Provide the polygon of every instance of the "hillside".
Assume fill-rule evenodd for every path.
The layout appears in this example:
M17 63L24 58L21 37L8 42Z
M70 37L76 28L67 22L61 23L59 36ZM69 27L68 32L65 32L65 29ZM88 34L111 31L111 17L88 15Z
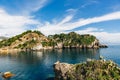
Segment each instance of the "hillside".
M47 37L40 32L38 31L32 31L30 30L25 32L21 34L20 34L8 39L1 41L0 42L0 48L5 49L30 49L35 50L46 49L61 48L97 48L101 47L101 43L100 45L98 38L97 40L96 37L92 35L87 34L85 35L80 35L74 32L73 32L66 34L63 33L61 34L50 35Z
M29 31L31 30L27 31L19 35L17 35L13 37L6 40L1 41L0 44L0 48L14 49L15 48L26 49L24 48L30 49L34 47L35 46L39 45L44 41L48 41L47 37L44 36L41 32L37 31Z
M56 80L120 80L120 69L113 61L97 60L90 60L89 58L89 60L83 63L77 64L72 64L64 63L56 62L54 65L55 76Z

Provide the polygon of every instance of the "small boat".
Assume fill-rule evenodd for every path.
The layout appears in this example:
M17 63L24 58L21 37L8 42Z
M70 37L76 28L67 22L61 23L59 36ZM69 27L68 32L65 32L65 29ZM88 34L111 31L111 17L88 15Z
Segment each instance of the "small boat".
M2 75L3 78L8 79L14 76L14 74L10 72L4 72Z

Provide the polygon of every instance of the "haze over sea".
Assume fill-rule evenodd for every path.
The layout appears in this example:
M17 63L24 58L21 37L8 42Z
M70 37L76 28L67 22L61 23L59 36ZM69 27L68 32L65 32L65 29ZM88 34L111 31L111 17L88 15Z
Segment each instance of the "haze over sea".
M119 66L120 64L120 46L116 45L112 46L107 47L109 48L93 49L66 49L46 50L41 51L37 52L21 52L17 53L1 54L0 57L0 70L1 72L10 71L14 73L16 75L9 80L53 80L54 75L53 66L54 63L59 60L59 61L63 62L72 63L72 64L86 61L87 58L95 59L99 59L100 54L103 57L108 60L112 60L118 64ZM2 80L2 78L0 78L0 80Z

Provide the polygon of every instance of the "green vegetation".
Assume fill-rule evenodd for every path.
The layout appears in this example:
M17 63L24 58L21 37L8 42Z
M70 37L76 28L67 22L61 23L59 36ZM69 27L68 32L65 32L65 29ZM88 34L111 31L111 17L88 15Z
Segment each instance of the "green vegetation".
M52 46L53 47L57 44L52 40L48 40L50 41L45 41L41 42L42 46L45 47Z
M87 61L86 63L78 64L74 65L73 69L68 72L67 72L66 76L67 75L68 80L119 80L120 78L120 67L119 69L115 63L111 61L97 60L93 60L91 61Z
M17 35L15 36L6 40L1 41L0 44L0 48L7 47L11 47L12 45L12 48L22 48L20 49L26 48L30 48L34 47L37 43L42 44L43 47L47 47L50 46L54 48L56 45L57 47L60 42L62 44L62 48L65 47L72 47L72 46L74 47L82 45L86 45L86 46L91 44L91 43L95 41L96 37L95 37L91 35L86 34L88 35L80 35L74 32L71 32L67 34L62 33L60 34L50 35L47 37L46 37L39 31L35 31L37 30L33 31L29 30L28 31L21 33L23 34ZM35 34L32 34L33 33ZM35 40L36 39L38 40Z
M6 40L0 41L0 49L2 47L11 46L12 43L16 41L16 40L21 41L21 38L25 35L29 33L37 33L39 35L44 35L39 31L34 31L28 30L28 31L21 33L23 34L17 35L15 36ZM19 44L16 48L22 48L26 47L28 43L31 44L31 43L35 43L36 42L32 40L30 41L29 41L23 44Z
M24 49L24 48L28 49L32 49L36 44L36 41L34 40L29 40L31 41L27 41L23 44L20 44L16 47L14 48L19 48Z
M34 32L33 30L33 33L37 33L39 35L44 35L39 31L35 30Z
M64 46L75 46L86 45L90 45L94 40L95 42L96 37L95 37L91 35L80 35L74 32L70 32L72 33L64 34L64 33L52 35L48 36L48 38L53 38L54 39L54 43L61 43L59 42L63 43Z

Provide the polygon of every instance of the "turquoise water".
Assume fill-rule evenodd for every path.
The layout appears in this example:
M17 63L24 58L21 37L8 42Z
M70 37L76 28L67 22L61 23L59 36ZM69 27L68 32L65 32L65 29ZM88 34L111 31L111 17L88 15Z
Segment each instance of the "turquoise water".
M78 63L86 61L87 58L98 59L101 54L104 58L109 60L110 59L114 61L118 64L120 65L120 46L109 46L109 48L97 49L89 49L85 50L79 49L68 49L60 50L62 49L56 50L47 50L36 52L24 52L14 53L10 53L6 55L5 54L0 55L0 71L3 72L10 71L16 75L9 80L53 80L54 75L53 68L53 64L57 61L66 62L74 64L74 63ZM2 80L1 77L0 80Z

